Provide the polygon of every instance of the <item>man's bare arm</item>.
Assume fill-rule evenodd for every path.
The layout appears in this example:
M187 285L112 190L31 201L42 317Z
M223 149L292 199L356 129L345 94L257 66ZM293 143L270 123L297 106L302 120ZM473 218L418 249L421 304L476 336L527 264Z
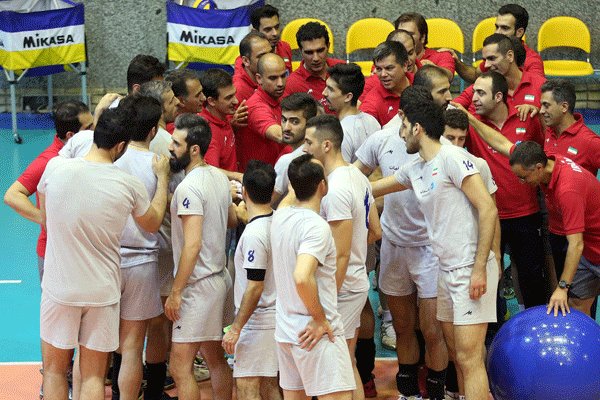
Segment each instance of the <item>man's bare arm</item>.
M20 181L15 181L8 189L5 194L4 199L5 204L6 204L13 209L19 214L25 218L35 223L40 224L42 223L40 210L28 199L31 194Z

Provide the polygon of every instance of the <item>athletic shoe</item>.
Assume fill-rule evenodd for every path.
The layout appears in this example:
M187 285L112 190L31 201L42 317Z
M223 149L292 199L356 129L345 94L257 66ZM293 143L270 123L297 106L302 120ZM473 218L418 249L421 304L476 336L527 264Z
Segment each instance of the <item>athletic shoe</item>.
M446 390L445 395L446 400L458 400L459 398L459 393L457 392L451 392Z
M371 374L371 379L365 383L363 385L364 394L366 398L373 398L377 397L377 392L373 374Z
M395 351L396 349L396 335L391 321L383 321L381 325L381 343L384 348Z
M164 389L165 390L169 390L175 387L175 383L172 377L167 373L167 374L165 378Z
M400 394L398 400L423 400L423 398L419 395L407 397Z
M210 379L210 373L206 364L205 360L198 356L196 356L194 362L194 375L197 382L201 382Z
M159 399L162 400L178 400L178 397L172 397L167 394L168 393L163 392L163 394L161 398Z

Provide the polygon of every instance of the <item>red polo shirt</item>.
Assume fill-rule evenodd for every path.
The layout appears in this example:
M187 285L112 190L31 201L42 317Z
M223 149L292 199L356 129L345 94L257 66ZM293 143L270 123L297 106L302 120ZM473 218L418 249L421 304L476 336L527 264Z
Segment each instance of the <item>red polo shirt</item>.
M258 84L251 79L247 71L243 67L241 63L241 57L240 59L240 68L236 63L234 72L233 77L233 84L236 89L236 97L240 103L244 100L248 100L254 93L257 88L258 88Z
M450 71L454 76L455 70L455 63L451 53L446 51L440 52L436 50L428 48L425 48L423 56L418 60L420 61L427 60L438 66L446 69Z
M512 171L507 157L488 146L470 126L466 146L472 154L486 160L490 168L493 177L498 187L496 194L496 201L500 219L506 219L527 216L539 211L536 188L522 184ZM475 114L476 118L493 128L514 143L532 140L542 145L543 137L541 125L537 116L533 118L528 117L526 121L521 122L515 109L509 109L509 114L501 129L485 118Z
M538 76L545 77L543 61L540 55L535 51L529 47L528 47L524 41L523 43L526 53L526 58L522 68L523 71L538 75ZM481 62L479 67L482 72L486 72L488 70L485 66L485 62Z
M368 80L372 82L372 89L364 96L360 106L360 110L369 114L376 118L382 127L393 118L397 113L399 108L400 96L393 93L384 88L377 76L371 76ZM414 79L414 75L410 73L406 73L406 77L411 85Z
M213 166L229 171L237 171L238 169L235 142L235 138L233 130L228 120L223 120L211 114L205 107L200 114L210 125L212 135L210 144L204 158L207 163Z
M379 81L378 77L375 73L375 65L373 65L371 71L371 75L365 78L365 84L363 92L359 98L359 100L362 104L367 93L371 91ZM406 74L412 86L414 78L414 74L408 71ZM417 66L417 70L423 67L419 60L416 60L415 65Z
M23 185L30 194L36 193L36 204L39 208L39 198L37 192L37 187L48 162L53 158L57 156L64 144L56 135L51 145L47 147L44 151L37 156L19 177L17 181ZM44 257L46 248L47 236L45 229L41 226L41 231L37 243L36 252L39 257Z
M254 94L247 100L246 104L248 107L248 126L239 130L236 138L237 150L237 158L239 162L239 168L240 172L244 172L249 160L254 159L261 160L274 166L279 156L291 151L290 147L286 145L277 143L267 138L266 133L267 129L273 125L280 125L281 121L282 113L279 100L275 99L270 96L259 87Z
M508 95L507 99L507 103L511 109L519 105L526 104L530 104L540 108L541 106L541 87L546 80L546 78L529 72L523 72L521 80L512 95ZM473 85L472 85L467 88L457 97L453 100L469 110L473 113L475 113L474 107L472 107L472 100L474 92Z
M290 45L286 42L280 40L276 46L275 50L275 54L279 55L284 61L287 69L291 74L292 70L292 51ZM240 69L244 70L243 69L243 64L241 56L238 56L235 61L234 66L234 74Z
M545 134L544 150L547 155L558 155L570 158L575 162L595 175L600 167L600 137L585 125L581 114L574 113L575 121L572 125L559 135L554 129L547 126Z
M324 107L326 113L335 115L335 112L329 109L326 100L322 94L326 86L326 80L329 75L326 75L325 79L311 74L305 67L303 61L298 68L288 77L285 90L284 97L285 97L293 93L304 92L308 93ZM342 60L331 58L326 58L327 67L346 62Z
M555 163L551 179L548 185L542 185L548 208L549 228L552 233L563 235L582 233L584 242L583 256L596 265L600 265L600 182L591 173L568 158L556 155Z

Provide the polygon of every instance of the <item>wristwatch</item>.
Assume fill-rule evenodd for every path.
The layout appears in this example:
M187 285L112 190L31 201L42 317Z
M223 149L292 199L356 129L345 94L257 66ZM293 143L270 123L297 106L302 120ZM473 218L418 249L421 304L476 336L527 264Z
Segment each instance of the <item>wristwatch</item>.
M560 280L558 284L558 287L562 289L569 289L571 288L571 284L569 284L564 280Z

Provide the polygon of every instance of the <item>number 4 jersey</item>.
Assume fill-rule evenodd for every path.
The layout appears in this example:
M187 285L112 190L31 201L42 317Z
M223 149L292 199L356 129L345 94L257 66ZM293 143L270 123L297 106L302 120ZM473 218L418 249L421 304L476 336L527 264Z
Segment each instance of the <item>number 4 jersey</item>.
M425 217L428 232L434 252L439 259L441 268L446 271L474 264L478 238L478 219L477 212L461 189L463 181L466 177L480 173L474 157L463 149L452 145L442 145L437 155L431 161L426 161L420 158L404 165L396 172L395 176L399 183L413 190L420 204Z

